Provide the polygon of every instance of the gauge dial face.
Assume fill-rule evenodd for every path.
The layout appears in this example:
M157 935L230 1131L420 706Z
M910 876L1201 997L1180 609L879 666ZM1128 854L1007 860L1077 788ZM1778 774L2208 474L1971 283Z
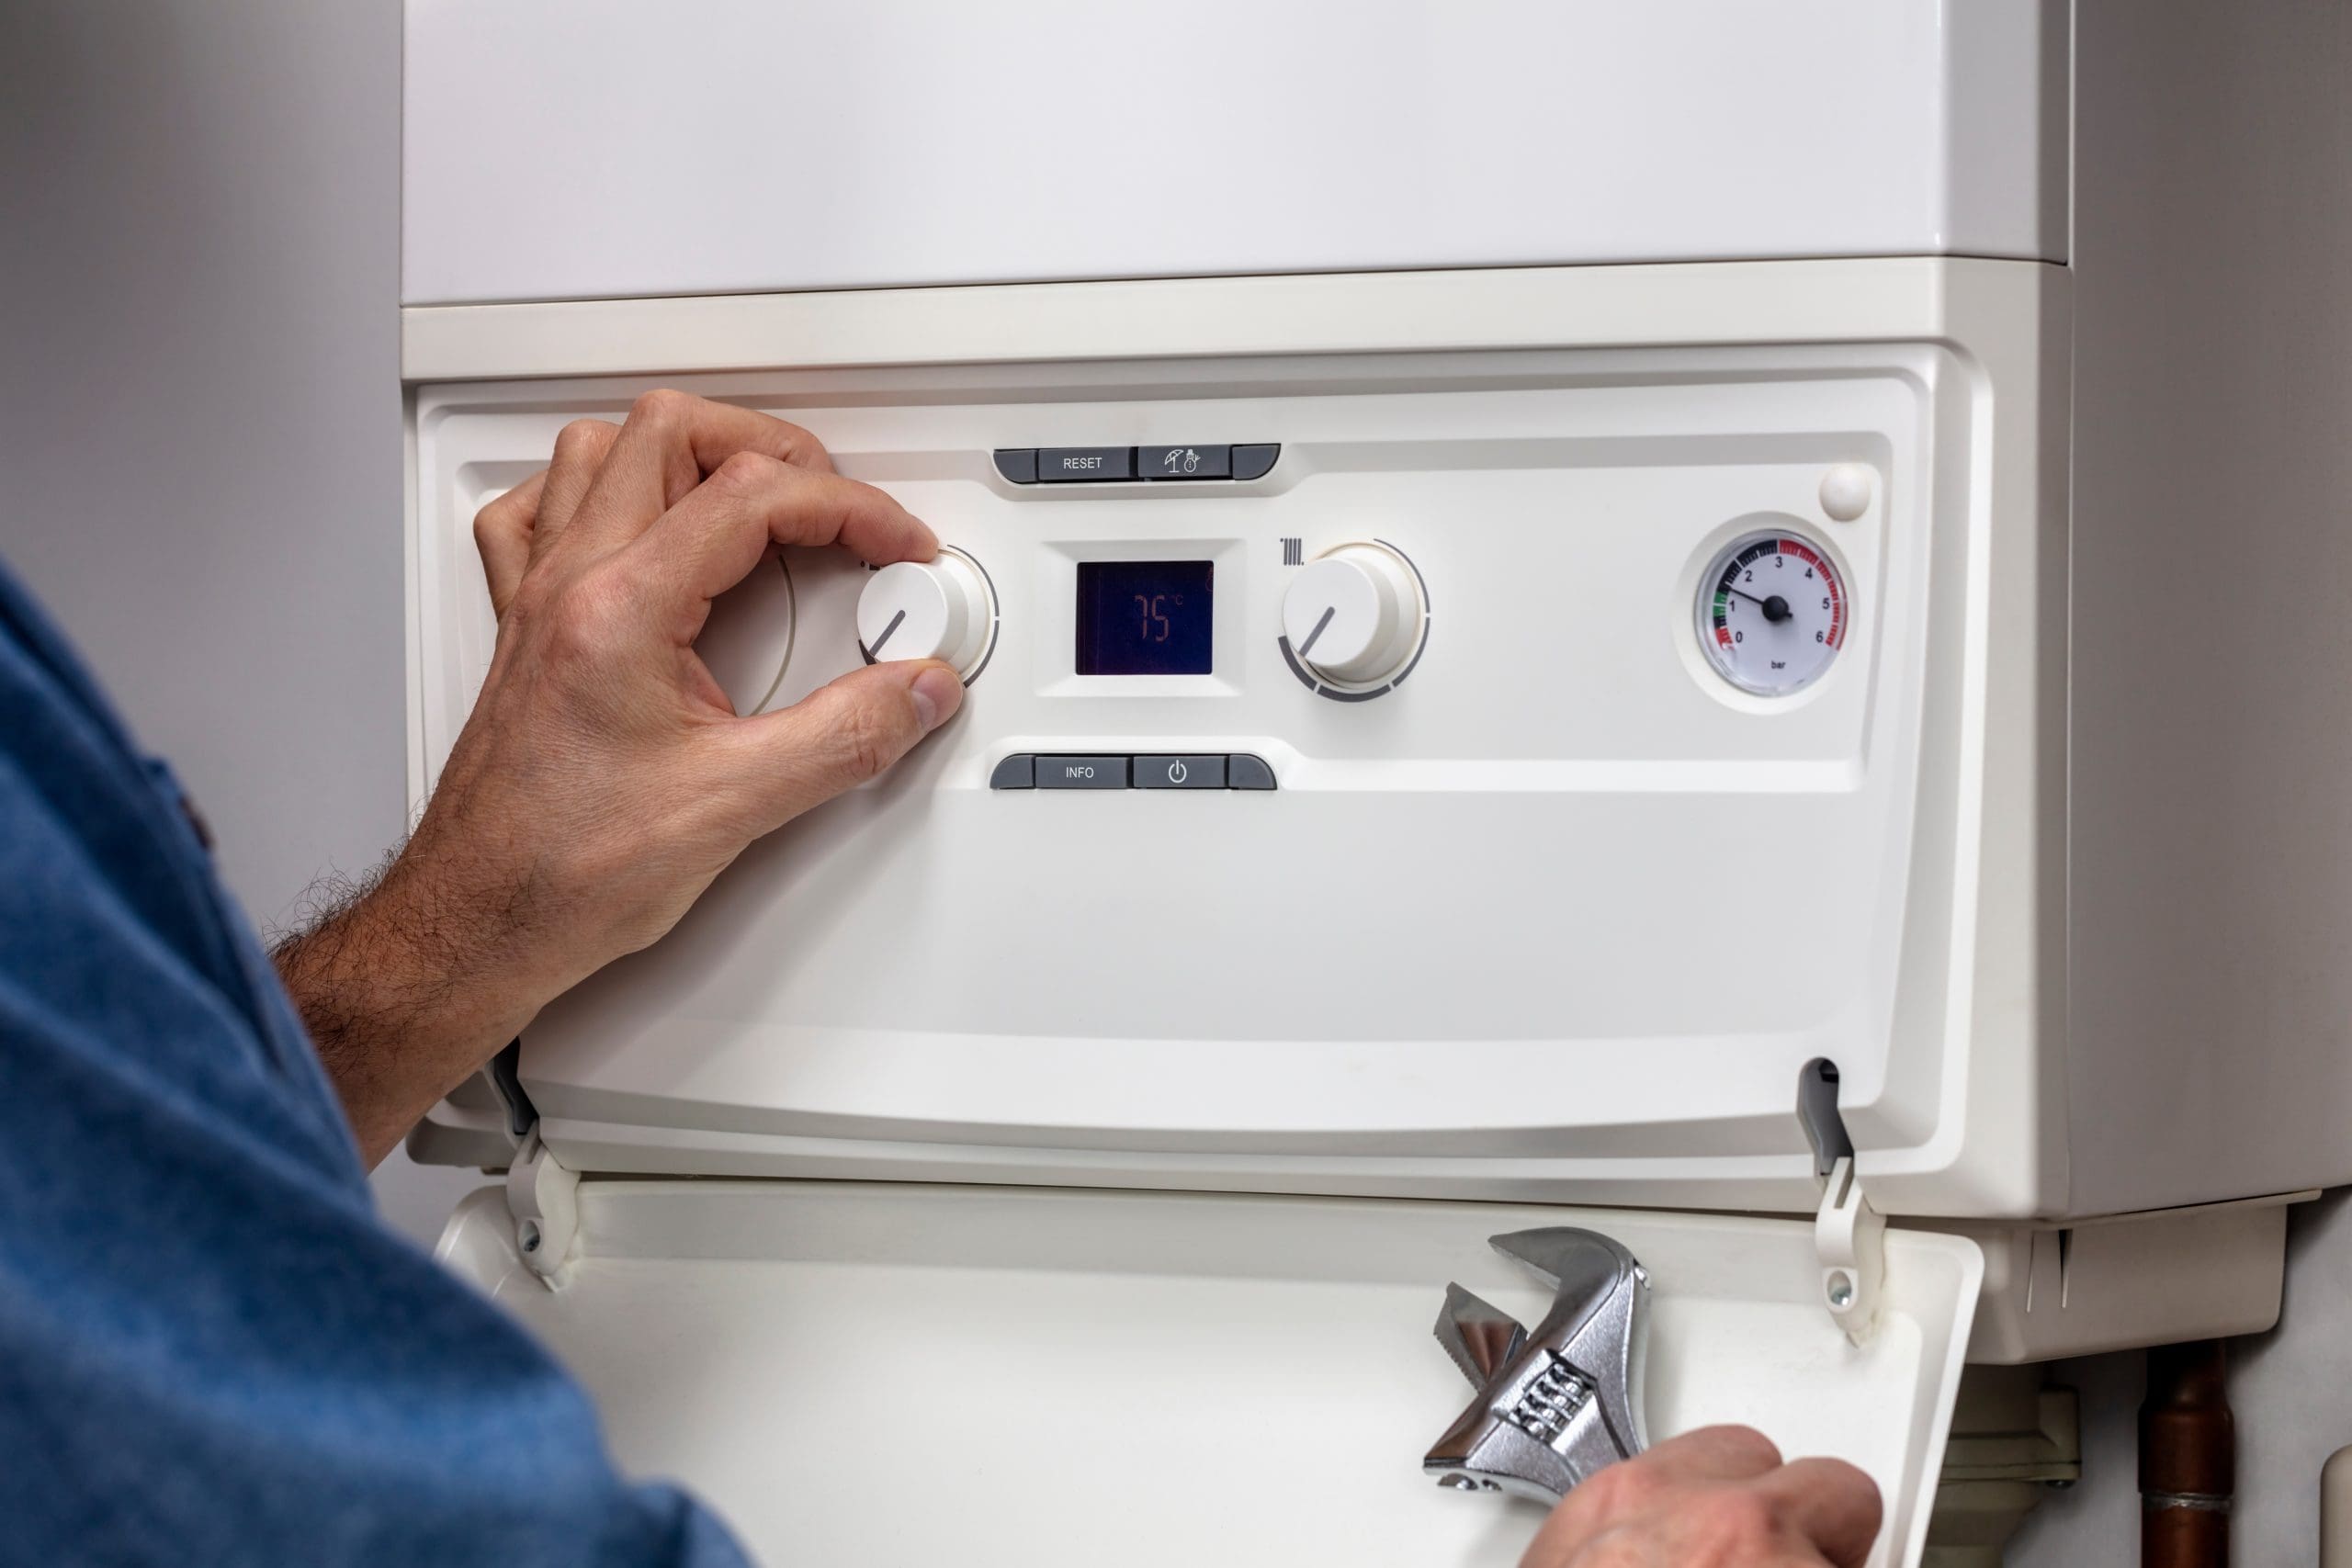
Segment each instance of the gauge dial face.
M1845 587L1826 551L1794 533L1772 531L1745 535L1723 548L1700 581L1696 619L1700 645L1715 671L1738 689L1760 696L1785 696L1805 688L1830 668L1845 638L1850 617Z

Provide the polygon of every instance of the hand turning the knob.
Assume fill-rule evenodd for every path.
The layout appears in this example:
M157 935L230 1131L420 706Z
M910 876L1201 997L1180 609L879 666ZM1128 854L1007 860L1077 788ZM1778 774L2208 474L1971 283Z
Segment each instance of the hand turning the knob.
M969 556L944 546L932 561L898 561L873 574L862 591L855 620L860 649L869 663L894 660L935 659L953 666L967 682L976 674L989 652L997 619L995 601L987 578Z

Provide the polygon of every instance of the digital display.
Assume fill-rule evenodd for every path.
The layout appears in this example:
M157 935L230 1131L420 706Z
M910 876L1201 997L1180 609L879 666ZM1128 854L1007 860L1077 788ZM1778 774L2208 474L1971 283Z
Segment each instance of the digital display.
M1187 675L1210 673L1212 667L1213 561L1145 561L1114 560L1078 562L1076 671L1081 675Z

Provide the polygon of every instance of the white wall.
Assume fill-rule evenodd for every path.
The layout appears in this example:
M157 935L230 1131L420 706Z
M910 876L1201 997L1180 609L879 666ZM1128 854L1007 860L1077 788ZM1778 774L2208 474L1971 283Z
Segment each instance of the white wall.
M303 888L326 869L365 870L403 829L401 456L397 354L400 18L397 0L58 1L0 7L0 556L48 602L150 747L172 758L215 829L228 882L262 922L288 918ZM428 1238L458 1193L480 1179L417 1170L396 1154L378 1179L388 1213Z
M2267 1032L2343 1041L2352 1021L2326 982L2352 971L2342 890L2352 878L2352 694L2338 680L2352 554L2352 8L2336 0L2242 0L2229 6L2075 0L2075 658L2084 669L2134 663L2152 692L2188 696L2170 712L2230 715L2160 736L2127 724L2079 726L2073 761L2079 784L2138 790L2129 844L2104 838L2104 902L2077 902L2076 985L2141 992L2105 1016L2129 1018L2147 1070L2074 1086L2088 1118L2120 1117L2147 1098L2193 1092L2194 1073L2161 1069L2165 1050L2196 1052L2224 1068L2241 1042ZM2256 1568L2313 1561L2319 1466L2352 1432L2352 1213L2340 1195L2295 1215L2281 1325L2231 1348L2241 1469L2233 1554ZM2018 1562L2116 1568L2137 1562L2133 1418L2140 1378L2136 1356L2059 1370L2086 1393L2086 1481L2029 1523ZM2211 942L2169 973L2120 973L2095 921L2133 889L2173 903L2201 896ZM2202 973L2231 965L2292 980L2267 1005L2212 1008ZM2130 589L2124 554L2172 563L2159 577L2184 595L2156 602ZM2249 774L2276 800L2273 769L2303 785L2290 806L2261 813L2244 807ZM2291 551L2241 548L2275 522L2305 524ZM2226 574L2237 610L2190 586ZM2222 700L2193 706L2200 676L2220 681ZM2301 913L2291 930L2258 930L2283 908ZM2145 876L2186 863L2193 872L2167 884ZM2261 693L2231 711L2228 692Z

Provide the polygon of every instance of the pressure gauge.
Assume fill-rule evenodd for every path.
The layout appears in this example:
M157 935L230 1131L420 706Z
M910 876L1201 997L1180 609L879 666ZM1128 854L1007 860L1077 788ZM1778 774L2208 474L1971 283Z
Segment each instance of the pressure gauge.
M1787 696L1816 681L1833 663L1850 623L1845 587L1827 553L1793 532L1767 531L1744 535L1724 547L1700 580L1695 625L1701 647L1715 671L1739 690L1765 697Z

